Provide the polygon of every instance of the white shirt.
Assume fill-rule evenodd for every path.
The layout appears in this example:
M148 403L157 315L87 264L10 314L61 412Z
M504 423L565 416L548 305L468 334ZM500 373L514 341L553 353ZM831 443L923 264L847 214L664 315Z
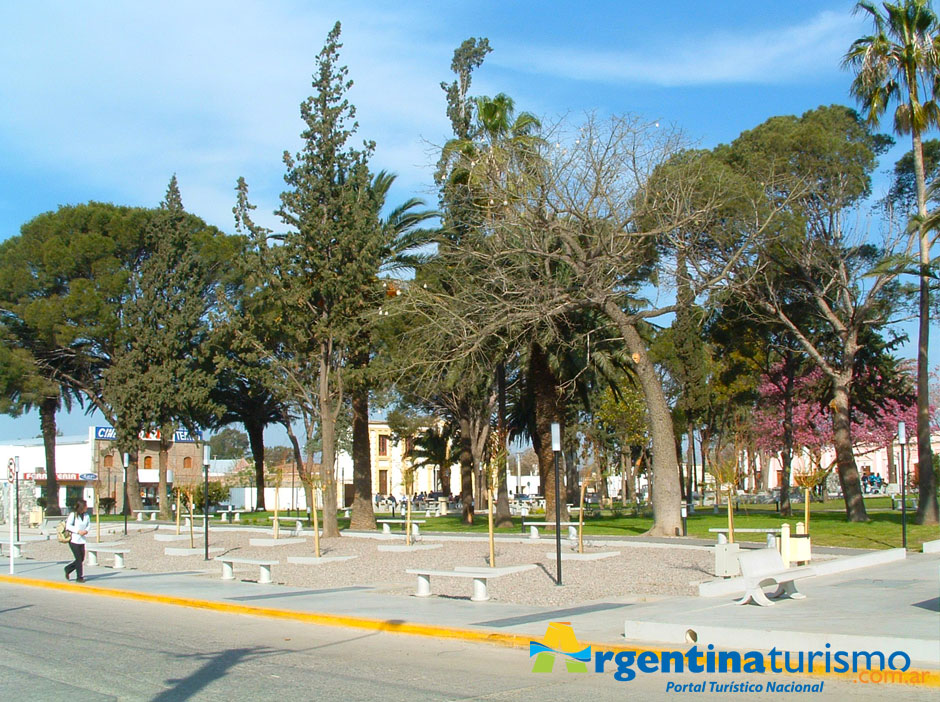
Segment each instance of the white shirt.
M68 515L66 523L66 530L72 533L71 539L71 543L78 544L86 544L85 536L79 533L81 531L88 531L90 527L90 519L87 512L80 516L73 512Z

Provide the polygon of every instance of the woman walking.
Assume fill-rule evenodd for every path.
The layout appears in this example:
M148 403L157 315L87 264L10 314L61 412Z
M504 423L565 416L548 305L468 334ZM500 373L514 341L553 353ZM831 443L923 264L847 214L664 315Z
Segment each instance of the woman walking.
M80 583L84 582L83 573L83 563L85 556L85 538L90 527L90 519L86 512L87 506L85 500L78 500L75 504L73 510L68 516L66 522L66 530L71 533L71 540L69 545L75 560L65 567L65 577L68 581L73 570L77 574L76 581Z

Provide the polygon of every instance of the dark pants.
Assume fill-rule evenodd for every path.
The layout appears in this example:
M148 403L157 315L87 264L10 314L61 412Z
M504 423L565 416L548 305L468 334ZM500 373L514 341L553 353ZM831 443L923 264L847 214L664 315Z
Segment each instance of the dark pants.
M72 543L70 541L69 546L75 560L64 568L67 575L73 572L76 572L78 580L83 578L83 563L85 556L85 545Z

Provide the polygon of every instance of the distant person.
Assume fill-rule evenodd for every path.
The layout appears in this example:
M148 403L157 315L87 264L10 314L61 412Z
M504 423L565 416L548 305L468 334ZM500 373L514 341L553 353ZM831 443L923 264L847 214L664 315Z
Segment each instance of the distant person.
M64 568L66 580L70 580L70 576L73 571L77 574L76 581L80 583L84 582L83 573L83 563L85 555L86 536L90 527L90 519L86 512L88 506L84 500L78 500L74 505L73 511L68 516L66 522L66 530L71 533L71 540L69 546L75 560Z

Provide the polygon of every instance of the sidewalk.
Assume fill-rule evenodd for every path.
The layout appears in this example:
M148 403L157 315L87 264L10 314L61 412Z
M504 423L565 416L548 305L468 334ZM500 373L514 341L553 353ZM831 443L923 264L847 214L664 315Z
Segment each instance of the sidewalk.
M828 642L834 650L904 650L918 667L940 668L940 554L909 554L905 560L801 581L799 587L806 600L781 600L773 607L735 606L733 595L709 598L687 597L626 596L591 602L579 602L563 609L438 597L420 598L384 594L378 586L355 586L313 590L219 579L216 570L157 573L87 566L84 585L64 582L61 563L18 559L15 576L8 576L7 558L0 562L0 583L42 586L105 596L131 597L247 614L299 619L324 624L399 631L415 634L483 640L519 646L544 636L549 621L570 622L580 641L604 647L615 647L687 649L694 642L744 650L823 650Z

